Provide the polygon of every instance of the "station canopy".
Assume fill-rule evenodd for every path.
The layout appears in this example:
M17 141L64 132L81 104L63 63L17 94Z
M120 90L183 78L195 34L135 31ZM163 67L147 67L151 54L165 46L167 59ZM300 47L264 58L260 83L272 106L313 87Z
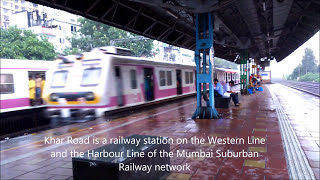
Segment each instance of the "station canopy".
M263 64L265 59L275 59L279 62L295 50L320 30L320 0L85 0L81 1L77 0L28 0L31 2L63 10L78 15L131 32L176 46L192 50L196 47L195 36L195 13L202 13L211 12L214 17L214 42L215 56L225 59L229 61L239 63L239 54L245 50L249 53L249 57L254 58L258 64Z

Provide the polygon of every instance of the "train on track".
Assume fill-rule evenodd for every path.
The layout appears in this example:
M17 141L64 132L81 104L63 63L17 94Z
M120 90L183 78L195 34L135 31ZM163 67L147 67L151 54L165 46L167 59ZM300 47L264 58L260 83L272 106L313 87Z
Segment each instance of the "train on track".
M185 65L167 62L161 62L139 57L132 57L130 50L122 48L110 47L104 47L96 48L89 52L62 57L58 60L56 65L47 74L47 85L44 92L49 114L64 117L74 117L92 115L97 117L103 115L104 112L117 110L140 105L144 105L189 95L196 93L195 78L195 65ZM233 79L237 84L239 81L239 74L235 70L216 68L214 76L219 79L224 83Z
M2 132L7 133L17 129L26 128L43 124L33 118L41 118L44 110L46 116L69 117L76 117L91 116L98 117L109 111L114 111L142 105L147 105L195 94L196 90L195 81L195 65L184 65L171 62L162 62L140 57L132 57L130 50L122 48L110 47L101 47L81 54L62 56L55 61L21 60L1 59L1 118ZM29 100L28 77L37 74L46 75L46 83L42 96L46 105L36 106L32 106ZM218 78L222 84L233 79L236 83L240 82L238 71L229 69L214 68L214 78ZM19 122L20 126L12 125L13 120ZM29 120L18 121L19 117L25 119Z
M11 132L15 132L24 129L30 128L44 124L49 122L46 120L44 112L47 107L43 105L39 106L31 106L29 92L29 77L38 74L44 76L49 69L55 62L51 61L31 60L23 60L5 59L1 59L0 74L0 114L1 118L0 123L0 129L1 135L7 134Z

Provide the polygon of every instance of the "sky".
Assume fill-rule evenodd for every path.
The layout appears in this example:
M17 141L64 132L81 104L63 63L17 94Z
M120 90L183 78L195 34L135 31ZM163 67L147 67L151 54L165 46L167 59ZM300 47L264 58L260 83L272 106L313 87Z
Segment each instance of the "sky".
M266 67L266 71L267 71L271 70L271 74L272 78L280 78L285 77L290 74L291 74L294 68L298 66L301 62L304 55L304 52L305 48L311 48L313 51L313 53L317 62L315 63L319 64L319 43L320 39L319 34L319 30L317 33L302 45L292 53L280 62L278 63L274 60L270 62L270 67Z

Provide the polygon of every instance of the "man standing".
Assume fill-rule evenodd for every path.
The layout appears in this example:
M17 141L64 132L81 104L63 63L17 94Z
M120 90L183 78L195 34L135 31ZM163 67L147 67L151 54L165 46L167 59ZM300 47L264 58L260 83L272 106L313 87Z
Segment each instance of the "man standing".
M34 105L35 95L35 81L33 79L31 75L29 77L29 92L30 106L33 106Z
M240 104L238 98L238 93L234 91L230 90L232 89L230 88L234 86L234 82L232 79L231 82L230 80L228 84L227 82L224 86L224 94L226 95L230 95L235 105L235 106L239 106Z
M42 79L40 75L38 74L36 75L35 86L35 90L36 100L36 104L39 105L41 104L41 83Z

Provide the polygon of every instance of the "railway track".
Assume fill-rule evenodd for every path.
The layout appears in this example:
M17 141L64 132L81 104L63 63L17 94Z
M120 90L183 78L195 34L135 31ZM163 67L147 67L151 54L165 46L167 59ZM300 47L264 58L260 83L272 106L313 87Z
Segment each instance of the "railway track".
M307 93L315 95L320 97L320 83L314 82L304 82L294 81L285 80L281 81L278 81L276 82L286 86L302 91Z

